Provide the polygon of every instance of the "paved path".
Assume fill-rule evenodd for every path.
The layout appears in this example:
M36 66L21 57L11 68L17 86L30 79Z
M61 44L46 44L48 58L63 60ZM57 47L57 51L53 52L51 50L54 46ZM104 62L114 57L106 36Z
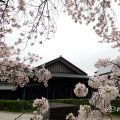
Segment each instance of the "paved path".
M6 112L0 112L0 120L15 120L15 119L16 118L21 115L20 113L16 113ZM31 114L25 114L21 116L21 118L16 119L17 120L30 120L30 117L33 115Z
M16 118L21 114L19 113L4 112L1 112L0 110L0 120L15 120L15 118ZM32 115L33 114L26 114L22 115L22 117L16 120L29 120ZM112 120L120 120L120 117L116 117L115 116L111 117L114 118ZM109 118L104 119L107 120L111 120Z

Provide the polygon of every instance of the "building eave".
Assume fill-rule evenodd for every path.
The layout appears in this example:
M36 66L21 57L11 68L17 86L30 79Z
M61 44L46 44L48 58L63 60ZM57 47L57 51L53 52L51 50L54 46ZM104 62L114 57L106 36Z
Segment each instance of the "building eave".
M70 78L83 79L81 78L85 79L89 79L89 76L81 75L74 74L70 74L58 73L51 73L52 77L59 78Z
M13 90L13 86L11 84L5 83L0 83L0 90Z

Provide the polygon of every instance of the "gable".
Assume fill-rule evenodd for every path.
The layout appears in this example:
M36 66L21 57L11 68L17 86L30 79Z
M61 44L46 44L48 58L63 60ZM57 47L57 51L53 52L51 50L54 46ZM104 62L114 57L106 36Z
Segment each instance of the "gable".
M58 61L50 65L46 66L47 69L53 73L64 73L77 74L75 71L70 68L60 61Z
M87 75L87 73L86 73L71 63L62 57L61 56L58 58L53 60L46 63L45 64L45 68L46 68L52 73L59 73L72 74ZM36 67L38 68L41 66Z

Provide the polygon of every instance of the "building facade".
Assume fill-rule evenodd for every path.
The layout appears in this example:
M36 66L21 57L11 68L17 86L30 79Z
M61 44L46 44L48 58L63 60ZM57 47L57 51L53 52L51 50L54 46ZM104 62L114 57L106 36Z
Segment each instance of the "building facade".
M59 99L74 98L76 97L73 92L74 89L76 84L79 82L84 83L88 88L88 84L87 83L89 78L87 74L88 73L86 73L71 63L62 57L61 56L58 58L53 60L46 63L45 64L45 68L49 70L51 73L52 77L48 82L48 86L46 89L43 84L44 83L40 83L40 84L35 81L34 81L31 79L29 83L23 88L17 88L17 90L13 91L11 91L11 87L10 86L8 87L5 86L5 82L3 85L5 87L1 87L0 92L0 99L19 99L32 100L36 98L47 97L45 98L52 99ZM88 98L90 95L90 90L89 93L87 96ZM39 66L36 68L40 68L42 66ZM2 86L2 84L0 85ZM8 96L10 97L7 97Z

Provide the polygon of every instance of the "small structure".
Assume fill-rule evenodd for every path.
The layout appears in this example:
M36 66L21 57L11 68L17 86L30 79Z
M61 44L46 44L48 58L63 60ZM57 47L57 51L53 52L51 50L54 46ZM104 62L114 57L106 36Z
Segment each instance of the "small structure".
M30 80L30 83L23 88L19 88L11 93L9 92L11 94L11 98L9 96L9 99L25 99L31 100L37 98L45 97L49 99L57 99L74 98L76 97L73 92L74 89L76 84L79 82L81 82L85 84L88 88L87 82L89 78L86 73L68 61L61 56L58 58L53 60L46 63L45 64L45 68L46 68L51 72L52 76L52 77L48 82L48 86L46 89L43 84L43 83L38 84L36 81ZM38 68L42 67L40 66L36 67ZM88 96L90 95L89 93ZM0 97L1 98L2 100L2 97ZM4 91L3 93L5 93ZM0 95L1 96L1 92Z
M114 64L110 64L104 67L99 68L98 71L95 72L95 76L100 75L108 74L111 73L114 66Z

